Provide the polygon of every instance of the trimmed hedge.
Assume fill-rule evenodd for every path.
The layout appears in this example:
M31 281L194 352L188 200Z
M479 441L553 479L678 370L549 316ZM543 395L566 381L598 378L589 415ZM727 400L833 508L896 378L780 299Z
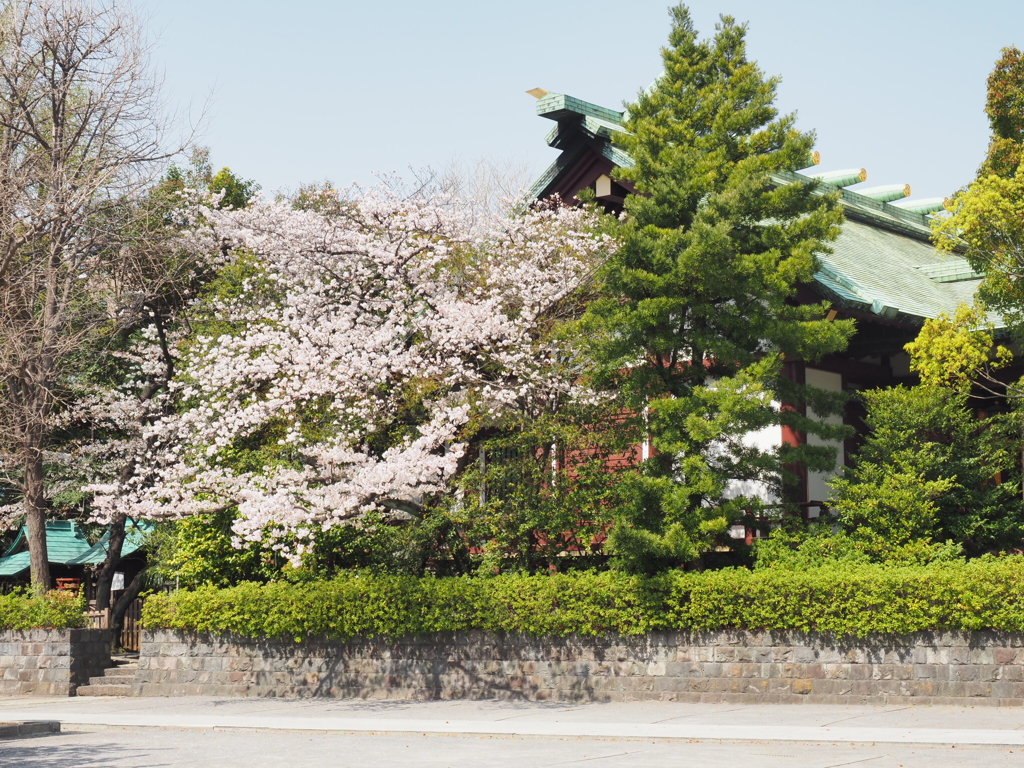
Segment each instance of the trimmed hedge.
M244 636L293 639L398 636L477 629L547 635L641 634L654 630L711 630L728 629L821 631L860 638L871 633L909 633L926 630L1024 630L1024 556L917 567L837 566L804 571L728 569L701 573L671 573L652 578L589 572L535 576L506 575L490 578L424 578L352 575L325 582L246 584L227 589L207 588L148 596L143 613L144 627L238 633Z
M39 628L54 628L58 629L82 627L86 625L84 598L75 596L67 592L54 591L44 596L36 596L19 591L0 596L0 630L21 630Z

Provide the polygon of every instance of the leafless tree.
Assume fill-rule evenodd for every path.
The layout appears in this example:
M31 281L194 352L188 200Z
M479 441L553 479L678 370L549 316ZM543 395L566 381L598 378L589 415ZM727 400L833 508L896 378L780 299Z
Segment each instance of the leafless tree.
M0 14L0 455L17 468L11 475L22 495L29 539L32 584L38 592L50 586L45 530L47 500L43 459L59 394L57 385L84 339L114 313L109 276L119 271L117 263L125 249L122 238L137 207L130 203L144 191L167 157L158 84L148 63L148 47L138 17L122 3L106 0L10 0Z
M525 205L532 177L530 167L524 158L510 157L479 157L472 161L456 157L451 158L436 176L435 183L444 191L472 204L477 213L483 216L506 216Z

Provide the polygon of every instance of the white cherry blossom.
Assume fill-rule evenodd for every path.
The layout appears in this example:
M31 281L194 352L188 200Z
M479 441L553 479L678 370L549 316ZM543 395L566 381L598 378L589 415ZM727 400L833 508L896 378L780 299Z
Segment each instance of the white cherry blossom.
M595 217L585 211L553 205L512 218L484 221L467 206L442 196L401 196L385 186L362 194L327 211L296 210L286 202L259 202L241 211L205 210L205 222L223 245L224 267L245 263L251 272L238 295L204 305L227 332L192 338L171 393L182 409L157 421L139 439L145 464L128 483L96 486L95 509L100 519L116 507L147 518L178 517L223 508L237 508L235 531L240 541L274 537L299 544L288 552L298 556L318 530L355 521L372 509L415 514L424 500L447 490L460 467L473 430L511 410L541 409L551 398L583 395L546 330L566 299L583 286L613 243L595 232ZM243 469L236 452L247 443L273 444L281 460Z

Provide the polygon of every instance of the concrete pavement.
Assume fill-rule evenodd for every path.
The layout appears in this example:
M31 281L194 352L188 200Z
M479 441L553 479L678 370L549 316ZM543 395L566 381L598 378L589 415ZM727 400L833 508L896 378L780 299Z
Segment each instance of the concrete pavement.
M865 762L873 766L1024 765L1024 709L925 706L893 707L805 705L800 706L650 702L602 704L552 704L528 702L452 701L220 699L205 697L158 698L0 698L0 720L60 720L64 734L0 744L0 765L110 767L156 765L270 766L308 764L319 755L334 755L322 765L466 765L553 766L593 760L602 765L679 765L681 760L703 765L781 765L821 768Z

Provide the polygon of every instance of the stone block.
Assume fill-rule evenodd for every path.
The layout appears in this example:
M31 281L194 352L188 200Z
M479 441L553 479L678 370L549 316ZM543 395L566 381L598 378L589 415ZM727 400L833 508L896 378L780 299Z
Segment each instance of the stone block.
M854 663L849 665L848 678L853 681L863 681L872 679L873 666L868 663Z
M1000 665L1010 665L1017 664L1017 660L1019 649L1010 647L996 647L992 649L994 663Z
M951 671L950 679L963 682L972 682L981 680L981 666L974 664L965 664L954 667Z
M994 663L994 652L992 648L988 647L973 647L969 649L969 663L979 665L989 665Z
M1013 664L1011 665L1005 665L1000 668L1000 679L1004 681L1013 682L1020 682L1024 681L1024 666Z

